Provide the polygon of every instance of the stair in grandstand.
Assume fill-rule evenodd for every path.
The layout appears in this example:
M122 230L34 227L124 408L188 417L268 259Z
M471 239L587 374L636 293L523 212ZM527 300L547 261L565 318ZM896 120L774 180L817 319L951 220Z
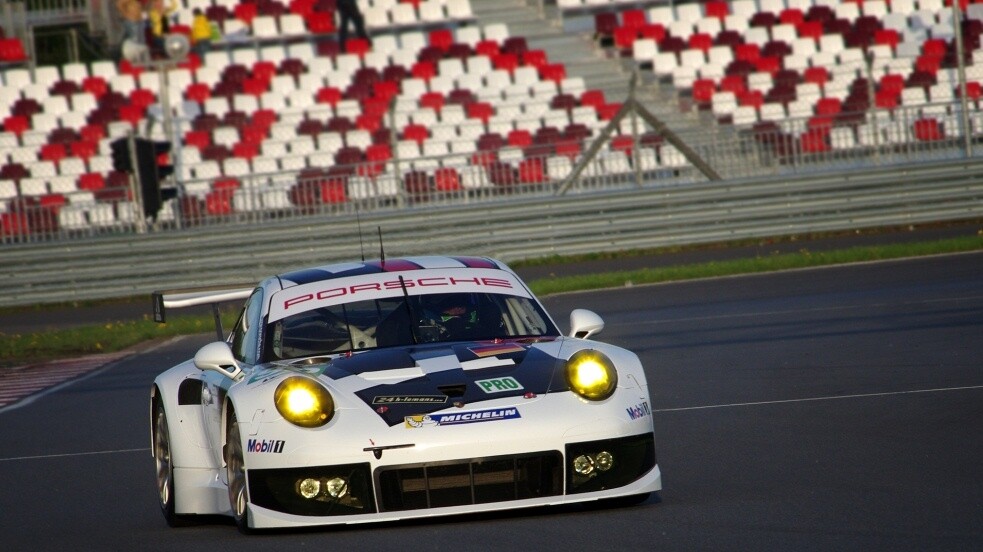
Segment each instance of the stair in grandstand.
M630 78L636 64L631 58L618 59L614 53L597 45L591 31L565 30L559 10L555 4L544 5L542 9L532 0L485 0L472 3L479 26L502 21L508 25L511 35L525 37L530 47L546 51L550 60L564 64L568 77L582 77L588 89L601 89L609 101L620 102L628 97ZM681 137L698 137L701 142L721 143L733 139L733 129L719 124L707 113L681 106L678 91L669 83L658 81L649 73L641 73L636 88L636 99L649 111ZM738 164L746 171L750 165L759 165L753 159L742 159Z

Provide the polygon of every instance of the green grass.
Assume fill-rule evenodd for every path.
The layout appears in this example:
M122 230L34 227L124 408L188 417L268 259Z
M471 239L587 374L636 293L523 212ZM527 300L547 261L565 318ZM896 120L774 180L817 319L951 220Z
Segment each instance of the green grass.
M214 332L214 322L212 316L171 316L166 324L155 323L148 315L138 321L122 321L57 330L19 334L7 334L0 332L0 367L22 365L62 358L118 351L147 341L180 335ZM236 313L223 314L223 327L228 328L235 322Z
M970 251L983 249L983 236L977 235L933 241L891 245L858 247L824 252L813 252L803 248L797 252L760 257L658 268L647 268L598 274L556 277L529 282L530 287L538 296L565 292L597 289L742 274L806 268L820 266L883 260L947 253Z
M855 247L841 250L818 252L802 249L798 252L726 261L578 276L551 277L528 282L534 293L541 296L571 291L596 289L783 270L979 250L983 249L983 235L978 235L931 241L892 245ZM25 334L0 334L0 367L21 365L52 359L118 351L146 341L179 335L203 333L215 331L212 316L172 316L166 324L155 324L148 314L144 319ZM223 314L223 326L229 328L234 322L237 313L230 311ZM548 263L561 267L563 263L585 258L551 258ZM634 256L636 252L626 252L623 256Z

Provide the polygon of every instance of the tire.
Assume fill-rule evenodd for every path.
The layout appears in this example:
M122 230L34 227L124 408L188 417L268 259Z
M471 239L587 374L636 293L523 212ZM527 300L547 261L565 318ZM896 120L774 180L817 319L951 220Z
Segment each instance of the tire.
M172 527L179 527L192 524L186 517L177 515L175 511L175 504L176 498L169 432L166 414L163 404L158 402L154 419L154 454L156 470L156 480L159 505L162 513L168 525Z
M230 410L229 420L227 425L226 440L226 461L229 497L230 504L234 520L240 532L248 534L253 532L250 526L248 506L248 491L246 483L246 471L242 446L239 429L235 412Z

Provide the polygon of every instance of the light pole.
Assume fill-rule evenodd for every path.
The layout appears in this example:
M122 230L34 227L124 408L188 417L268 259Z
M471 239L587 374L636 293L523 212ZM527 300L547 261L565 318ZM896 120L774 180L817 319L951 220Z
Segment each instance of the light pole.
M158 92L160 107L160 116L164 134L170 147L172 165L174 169L173 175L181 175L181 168L180 141L175 131L171 103L168 71L185 61L190 50L190 42L185 34L175 33L165 36L164 43L165 59L154 60L149 58L149 53L145 50L134 52L137 58L131 60L135 65L156 71L158 76ZM153 117L148 117L150 123L146 129L147 139L152 141ZM181 217L179 211L174 218L176 227L181 227ZM138 188L142 188L142 182L139 182L139 171L135 171L138 181ZM142 205L138 212L142 213ZM145 220L141 215L140 220Z

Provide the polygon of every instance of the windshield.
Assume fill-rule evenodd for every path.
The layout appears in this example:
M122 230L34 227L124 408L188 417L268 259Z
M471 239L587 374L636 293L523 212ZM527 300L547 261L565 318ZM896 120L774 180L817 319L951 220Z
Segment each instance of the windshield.
M429 343L528 337L557 336L558 332L538 304L528 298L492 293L448 293L373 299L326 306L288 316L271 324L269 335L273 359L286 359L386 347Z

